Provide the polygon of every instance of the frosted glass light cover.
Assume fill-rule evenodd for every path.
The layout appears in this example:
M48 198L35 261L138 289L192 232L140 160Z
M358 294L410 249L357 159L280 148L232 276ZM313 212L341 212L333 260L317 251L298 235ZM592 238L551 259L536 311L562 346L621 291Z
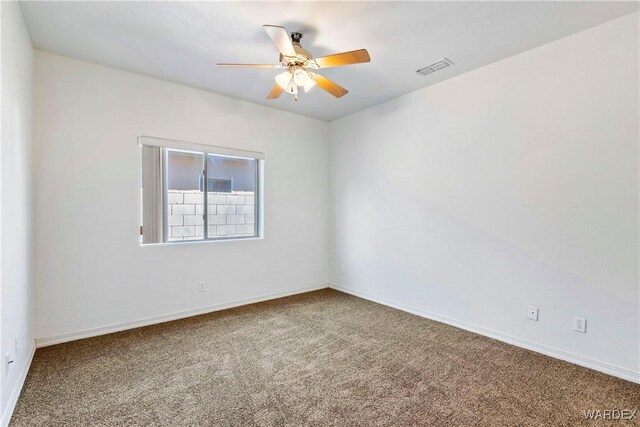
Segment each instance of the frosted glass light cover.
M309 78L309 80L303 85L305 93L312 89L316 84L316 83L313 79Z
M278 74L275 78L276 83L284 90L288 92L290 92L288 88L289 88L290 84L292 81L292 74L288 71Z
M311 80L309 75L305 70L301 69L296 69L293 75L293 77L296 84L296 85L301 86L305 86L306 83L310 80Z

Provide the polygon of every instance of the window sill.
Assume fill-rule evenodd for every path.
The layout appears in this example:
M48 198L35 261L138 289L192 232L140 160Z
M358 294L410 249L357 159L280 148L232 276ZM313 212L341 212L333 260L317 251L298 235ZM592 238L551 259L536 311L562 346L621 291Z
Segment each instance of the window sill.
M263 240L264 238L262 235L257 237L243 237L225 238L217 239L197 240L179 241L156 243L146 243L148 244L140 243L139 246L142 247L172 246L188 245L193 244L201 244L216 243L227 242L250 241Z

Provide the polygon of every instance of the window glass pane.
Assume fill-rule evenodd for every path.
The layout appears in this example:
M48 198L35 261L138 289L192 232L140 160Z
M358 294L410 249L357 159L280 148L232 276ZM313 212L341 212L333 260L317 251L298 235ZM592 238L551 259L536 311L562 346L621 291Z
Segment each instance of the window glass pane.
M166 208L167 228L167 236L166 241L199 240L204 239L204 198L203 177L204 157L203 153L199 153L175 150L167 150L166 172L167 194Z
M208 225L208 238L252 237L256 235L256 196L257 160L249 159L207 154L207 171L208 177L207 181Z

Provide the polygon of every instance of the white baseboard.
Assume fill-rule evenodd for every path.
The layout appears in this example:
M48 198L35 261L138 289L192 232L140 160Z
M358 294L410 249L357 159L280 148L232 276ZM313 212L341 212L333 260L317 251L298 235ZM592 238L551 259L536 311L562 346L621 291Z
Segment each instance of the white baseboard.
M339 285L333 284L329 284L330 288L378 303L426 318L440 322L501 341L512 345L543 354L601 372L636 383L640 383L640 372L596 360L578 355L548 346L512 336L496 331L457 320L452 318L427 311L363 292Z
M4 408L0 422L0 427L6 427L8 426L24 384L35 353L36 347L34 342L31 347L29 356L20 373L9 397L6 408Z
M41 337L36 339L36 347L43 347L62 343L136 328L180 319L236 307L270 300L309 292L327 288L328 284L320 286L305 288L285 292L269 294L222 303L190 310L161 315L129 322L125 322L87 329L61 335L46 337Z

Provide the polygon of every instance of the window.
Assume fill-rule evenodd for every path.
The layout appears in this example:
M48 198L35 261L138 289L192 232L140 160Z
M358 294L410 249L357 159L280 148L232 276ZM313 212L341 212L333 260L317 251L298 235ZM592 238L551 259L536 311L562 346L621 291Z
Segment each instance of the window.
M142 163L142 213L141 240L142 244L210 240L249 238L259 236L259 206L260 170L264 155L260 153L212 147L195 144L145 137L141 137Z

